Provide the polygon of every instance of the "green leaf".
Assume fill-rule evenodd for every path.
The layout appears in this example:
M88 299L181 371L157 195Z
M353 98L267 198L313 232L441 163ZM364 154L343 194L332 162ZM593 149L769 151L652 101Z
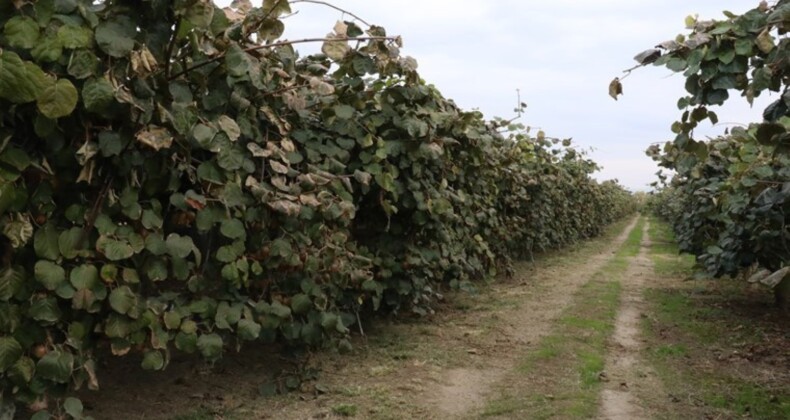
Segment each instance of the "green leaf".
M154 350L145 352L141 365L144 370L162 370L165 366L165 360L163 354L159 351Z
M99 143L99 148L101 151L103 157L108 157L120 155L124 148L124 144L119 133L108 131L103 131L98 135Z
M783 134L787 131L783 124L776 123L763 123L758 126L755 136L759 143L766 145L769 145L773 143L772 141L775 137Z
M8 369L8 377L16 386L27 386L33 378L35 371L35 362L29 357L21 356L16 363Z
M257 339L260 335L261 329L261 325L254 321L249 319L241 319L238 323L237 327L237 331L238 335L241 339L249 341L253 341Z
M4 31L4 35L9 46L16 48L29 49L34 47L39 38L39 27L37 22L31 18L23 16L14 16L5 23Z
M219 335L215 333L204 334L199 337L197 341L197 347L203 357L210 361L214 361L220 358L223 348L223 340Z
M224 184L225 178L222 170L218 167L214 161L205 161L199 165L197 172L198 177L202 180L216 184Z
M275 18L285 14L292 14L290 4L288 1L274 0L264 0L262 6L264 13L268 16Z
M291 317L291 309L287 306L284 305L277 301L274 301L270 307L270 313L278 317L283 319Z
M174 341L175 347L179 350L188 353L195 353L198 349L197 343L198 339L197 335L193 332L188 333L183 331L176 334Z
M69 14L73 12L77 8L78 4L78 0L54 0L54 11L61 14Z
M74 366L74 356L70 353L59 350L53 350L48 353L37 362L36 369L36 375L42 378L58 383L69 383Z
M126 16L118 17L113 20L103 21L96 29L95 38L99 48L109 55L118 58L126 57L134 49L136 32L135 25L133 21Z
M85 109L91 112L102 114L115 102L115 91L111 83L104 78L99 78L95 79L90 79L85 82L82 91L82 97Z
M244 225L240 220L236 219L226 219L221 222L220 230L221 234L226 237L231 239L235 239L244 238L246 235L246 229Z
M142 214L141 222L145 228L150 230L159 229L163 227L164 222L160 215L154 211L149 209L145 209Z
M103 281L107 283L113 283L118 277L119 271L117 266L113 264L106 264L101 267L100 276Z
M291 299L291 308L295 314L305 314L311 309L313 305L311 299L307 295L303 294L295 294Z
M12 366L19 360L23 353L23 349L17 340L11 337L0 337L0 372L4 372Z
M95 54L90 50L84 49L73 51L68 66L68 74L78 79L84 79L94 75L98 66L99 61Z
M130 258L136 253L127 240L117 240L104 236L100 236L96 243L96 247L97 251L101 252L105 257L111 261L118 261Z
M47 223L36 231L34 238L34 249L38 257L53 260L57 260L60 256L60 252L58 242L59 235L57 229L51 223Z
M146 265L145 269L145 273L148 278L152 281L165 281L168 277L168 271L167 267L166 262L161 259L149 259Z
M53 297L45 297L33 301L28 311L29 316L35 320L44 322L45 323L54 323L60 320L62 313L58 305L57 300Z
M124 338L128 336L131 331L132 327L131 323L128 318L112 313L110 313L107 317L104 327L104 332L107 337L112 338Z
M78 92L72 83L66 79L61 79L45 88L37 98L37 105L40 112L48 118L54 119L66 116L72 113L75 108L78 101Z
M194 138L198 143L201 147L208 148L211 146L211 143L217 132L214 128L201 123L195 125L193 129L192 134Z
M161 234L157 233L151 233L146 237L145 242L145 249L152 254L157 256L161 256L167 254L167 247L165 242Z
M0 49L0 98L4 98L13 103L26 103L34 101L39 96L50 79L46 75L41 68L32 63L23 61L16 53L6 50Z
M286 258L293 254L293 250L290 243L286 239L278 238L272 242L271 247L271 254L275 256L279 256L283 258Z
M7 267L0 270L0 301L8 301L18 292L26 280L26 274L24 268L17 266L10 266L12 267Z
M173 311L169 311L165 313L163 317L164 323L167 329L173 330L178 329L181 325L182 317L180 313L174 310Z
M53 37L44 37L38 41L31 51L31 55L36 62L55 62L59 60L63 52L63 48L59 40Z
M354 108L348 105L337 105L333 107L333 109L335 114L338 118L346 120L353 118L355 112Z
M185 21L190 23L193 28L197 28L205 30L208 29L212 21L214 12L215 10L213 2L205 1L200 1L194 2L186 9Z
M233 43L227 51L225 57L225 63L229 74L233 76L240 77L247 74L252 66L252 64L248 55L237 43Z
M236 146L237 147L231 147L223 148L218 155L217 162L220 167L228 171L235 171L241 169L244 164L245 155L241 148Z
M126 314L137 305L137 295L127 286L122 286L115 289L110 293L109 300L111 308L121 314Z
M65 258L70 259L77 257L82 249L84 249L84 240L82 243L78 243L82 237L82 228L74 227L59 234L58 245L60 252Z
M84 26L79 26L65 25L60 27L57 33L57 38L63 47L68 49L87 48L91 46L93 38L93 32L88 28Z
M41 283L47 290L54 291L66 281L66 274L64 269L60 266L52 262L45 260L38 260L34 267L34 275L37 281Z
M174 233L167 236L166 241L167 250L170 255L176 258L184 259L196 248L191 237L183 236Z
M83 412L84 408L82 402L78 399L73 397L69 397L64 400L63 404L63 408L66 413L75 419L83 419Z
M100 279L98 270L95 265L85 264L72 269L69 278L72 285L76 290L85 289L92 289L99 283Z

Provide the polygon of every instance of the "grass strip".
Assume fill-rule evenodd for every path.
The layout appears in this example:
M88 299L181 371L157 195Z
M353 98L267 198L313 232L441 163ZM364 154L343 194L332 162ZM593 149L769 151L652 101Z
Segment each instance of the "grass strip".
M602 385L601 377L607 353L606 344L614 329L615 320L620 304L622 278L630 263L630 258L639 254L645 220L641 217L627 238L614 255L575 295L572 303L560 316L552 333L543 338L536 349L525 355L512 378L507 381L507 388L500 389L500 395L487 403L482 414L486 417L501 416L538 419L545 418L569 418L592 417L597 413L599 392Z
M755 297L745 291L742 283L727 279L716 280L682 281L693 275L693 257L679 255L672 233L667 225L657 220L651 220L650 235L655 245L650 249L656 275L662 278L659 286L646 290L645 297L652 315L643 321L644 335L648 341L645 358L658 374L675 403L663 411L667 419L681 416L697 418L734 418L747 416L754 418L790 418L790 383L774 375L771 364L765 364L758 359L751 360L731 357L755 348L765 352L773 345L780 353L786 347L780 343L782 334L770 333L770 323L765 316L731 310L733 301L741 306ZM770 297L766 297L766 312L770 311Z

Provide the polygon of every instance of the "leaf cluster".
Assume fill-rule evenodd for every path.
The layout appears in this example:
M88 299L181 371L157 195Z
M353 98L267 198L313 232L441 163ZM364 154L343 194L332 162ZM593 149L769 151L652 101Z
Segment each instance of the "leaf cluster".
M686 23L691 31L636 57L640 64L652 63L683 74L688 95L679 100L678 106L683 112L681 119L672 125L676 137L661 148L655 145L647 151L661 166L676 171L670 185L653 199L654 208L660 215L673 223L681 250L694 254L705 271L713 276L732 275L755 264L774 271L790 262L787 227L790 189L790 96L788 92L790 41L786 35L790 27L790 1L779 1L770 6L765 2L741 15L725 12L726 19L705 21L689 18ZM726 131L723 136L707 141L698 141L693 138L694 129L706 119L715 124L719 119L709 107L724 104L732 92L737 92L749 102L767 92L779 92L778 98L763 111L764 121Z

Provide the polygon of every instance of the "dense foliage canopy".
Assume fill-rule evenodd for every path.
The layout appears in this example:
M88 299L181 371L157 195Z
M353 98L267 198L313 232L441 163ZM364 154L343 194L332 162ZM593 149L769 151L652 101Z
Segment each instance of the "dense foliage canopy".
M96 358L102 354L139 356L143 369L164 370L174 352L198 353L211 362L243 342L262 341L315 346L330 342L347 349L349 327L374 311L426 312L441 289L466 286L508 269L512 259L595 235L609 223L634 210L630 194L614 182L599 183L589 177L597 166L569 145L523 129L485 121L479 112L464 112L417 76L415 60L399 55L400 38L388 36L382 27L340 21L323 41L322 53L300 58L293 46L301 41L280 41L290 4L283 0L265 0L259 9L241 0L223 11L207 0L43 0L0 2L0 225L3 235L0 275L0 379L5 410L16 400L46 416L55 413L80 418L81 406L74 398L56 406L51 401L74 387L99 388Z
M678 107L683 111L682 118L671 127L677 137L662 148L653 145L647 152L663 166L676 172L668 186L654 198L653 205L659 214L672 222L682 251L696 255L701 266L710 274L716 276L737 274L746 268L764 268L766 273L776 272L790 263L789 231L790 211L790 94L787 87L790 74L790 40L786 35L790 27L790 1L782 0L770 5L765 2L741 15L725 12L726 19L703 21L690 17L686 23L692 32L639 54L636 58L643 65L653 63L684 74L688 95L679 100ZM707 141L693 139L693 130L706 119L715 124L719 121L710 106L724 104L732 92L737 92L750 103L758 96L777 91L777 98L764 110L762 122L733 127L720 137ZM777 276L771 282L780 281L784 276Z

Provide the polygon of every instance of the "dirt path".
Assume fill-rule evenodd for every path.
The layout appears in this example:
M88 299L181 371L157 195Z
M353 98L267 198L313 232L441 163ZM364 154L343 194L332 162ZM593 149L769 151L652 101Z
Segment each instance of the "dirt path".
M477 366L452 369L443 374L435 393L435 404L442 417L462 417L466 414L479 411L490 393L491 385L501 380L506 373L512 370L515 358L524 353L529 346L535 343L549 332L553 323L571 301L576 291L612 257L613 251L620 248L639 219L635 218L623 231L603 249L582 261L575 261L570 265L535 271L528 270L523 266L517 272L517 282L531 285L529 289L521 288L504 290L505 294L518 299L520 304L517 309L502 312L500 316L501 321L499 341L504 344L494 351ZM535 289L539 289L539 293L534 293Z
M652 418L640 402L640 396L655 395L663 395L660 382L654 373L649 371L646 364L641 360L640 353L644 347L640 329L641 318L645 309L645 303L643 298L646 281L653 276L653 264L649 256L651 242L648 235L649 225L645 223L643 237L639 254L632 258L629 266L623 277L622 284L622 303L615 322L615 328L608 354L605 371L607 383L601 395L600 417L604 419L631 420Z

